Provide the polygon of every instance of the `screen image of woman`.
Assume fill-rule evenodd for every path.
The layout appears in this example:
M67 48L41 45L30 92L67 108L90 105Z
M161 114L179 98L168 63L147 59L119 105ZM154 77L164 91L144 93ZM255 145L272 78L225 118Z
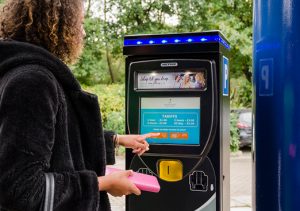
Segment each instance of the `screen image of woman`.
M195 88L197 88L204 89L206 86L206 81L204 75L204 73L202 72L200 72L196 74L195 77Z
M183 80L181 88L192 88L190 80L190 75L191 74L187 73L183 76Z

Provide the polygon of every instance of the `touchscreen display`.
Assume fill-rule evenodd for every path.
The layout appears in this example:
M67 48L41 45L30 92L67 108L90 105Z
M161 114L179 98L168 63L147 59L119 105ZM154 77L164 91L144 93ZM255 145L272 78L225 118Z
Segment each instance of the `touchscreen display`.
M161 98L163 97L152 98L141 98L140 123L140 130L141 134L149 133L151 132L160 133L160 136L155 138L147 139L148 143L153 144L162 144L185 145L200 145L200 118L201 114L200 103L200 97L177 97Z

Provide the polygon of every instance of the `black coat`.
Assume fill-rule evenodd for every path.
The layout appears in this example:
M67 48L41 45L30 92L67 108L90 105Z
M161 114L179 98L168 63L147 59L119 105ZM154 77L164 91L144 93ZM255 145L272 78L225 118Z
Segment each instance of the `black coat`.
M0 41L0 211L8 210L21 211L38 211L44 198L45 184L44 172L53 172L55 179L55 192L54 211L86 211L111 210L106 192L98 192L98 183L97 176L105 175L105 165L114 163L114 148L112 138L114 132L104 132L102 128L101 119L97 96L83 91L71 72L66 65L46 50L30 44L12 41Z

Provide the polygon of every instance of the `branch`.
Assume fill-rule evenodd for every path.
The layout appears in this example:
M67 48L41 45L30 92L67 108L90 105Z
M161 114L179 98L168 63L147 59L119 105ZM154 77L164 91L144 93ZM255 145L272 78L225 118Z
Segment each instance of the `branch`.
M244 66L242 69L242 71L246 78L251 84L252 81L252 74L249 70L249 67L248 66Z

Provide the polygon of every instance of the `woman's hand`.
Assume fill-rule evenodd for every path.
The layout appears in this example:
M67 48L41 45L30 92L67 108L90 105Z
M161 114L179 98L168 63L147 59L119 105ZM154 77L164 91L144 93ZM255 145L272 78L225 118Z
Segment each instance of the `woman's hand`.
M128 170L126 171L122 171L114 172L108 175L100 177L98 177L99 189L99 191L106 191L112 195L113 196L118 197L131 194L140 195L141 191L127 178L133 174L133 170Z
M149 150L149 145L146 140L147 138L156 137L160 135L160 133L147 133L149 134L139 135L118 135L119 140L119 144L127 148L129 148L133 149L133 153L135 153L139 155L142 155L144 152Z

